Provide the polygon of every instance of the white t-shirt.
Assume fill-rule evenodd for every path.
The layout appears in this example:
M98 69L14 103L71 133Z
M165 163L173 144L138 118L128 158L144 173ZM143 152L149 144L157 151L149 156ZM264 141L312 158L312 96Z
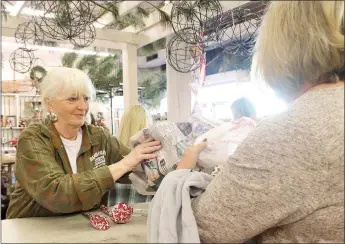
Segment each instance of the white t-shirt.
M76 140L69 140L64 138L60 136L63 143L68 156L69 161L72 169L73 174L76 174L77 172L77 162L76 162L78 154L80 150L82 142L82 132L83 131L79 130Z

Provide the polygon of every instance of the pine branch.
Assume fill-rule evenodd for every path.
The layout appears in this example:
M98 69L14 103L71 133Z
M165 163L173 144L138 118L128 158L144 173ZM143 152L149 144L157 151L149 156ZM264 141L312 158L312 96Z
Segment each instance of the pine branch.
M95 5L103 9L104 10L100 15L98 18L102 17L105 13L110 12L113 16L115 20L119 18L119 13L117 4L122 1L116 1L106 2L105 5L100 4L93 0L88 0L91 2Z
M144 17L148 17L150 13L145 9L139 6L137 7L136 8L136 14L139 16Z
M171 19L169 15L165 12L161 10L161 9L157 7L153 4L148 1L145 1L146 3L150 5L158 11L160 19L161 24L166 28L170 26L171 26Z
M94 55L87 55L83 56L81 60L77 63L76 68L80 69L81 70L87 71L89 74L90 68L93 69L97 66L97 56L96 54Z
M14 4L9 1L2 0L1 2L0 0L0 6L1 10L0 8L1 17L3 17L6 21L8 18L9 12L6 7L4 3L8 3L8 4L12 5Z
M62 65L66 67L71 67L69 68L73 67L73 65L76 60L78 56L76 53L72 52L73 53L65 53L62 58Z

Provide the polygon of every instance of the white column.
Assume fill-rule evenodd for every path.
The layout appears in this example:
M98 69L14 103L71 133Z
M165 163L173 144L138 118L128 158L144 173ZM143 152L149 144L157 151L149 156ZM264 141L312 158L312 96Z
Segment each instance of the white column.
M123 72L123 89L124 105L124 109L128 108L129 107L138 103L138 87L137 82L138 84L137 77L137 46L132 44L128 44L126 43L123 48L122 50Z
M166 67L167 79L167 90L168 120L174 122L185 122L189 117L191 113L191 90L190 86L191 78L191 73L181 73L176 71L171 67L167 61ZM168 42L170 38L167 38L167 44Z

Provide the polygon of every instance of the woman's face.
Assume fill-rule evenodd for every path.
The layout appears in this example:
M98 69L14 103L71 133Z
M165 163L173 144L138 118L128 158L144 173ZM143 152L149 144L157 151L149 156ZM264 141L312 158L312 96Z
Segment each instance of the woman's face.
M84 124L86 115L89 109L89 101L90 101L89 97L83 96L72 95L66 98L62 94L60 91L56 99L52 100L48 103L48 107L49 111L55 113L58 117L58 123L68 125L74 127L79 127Z

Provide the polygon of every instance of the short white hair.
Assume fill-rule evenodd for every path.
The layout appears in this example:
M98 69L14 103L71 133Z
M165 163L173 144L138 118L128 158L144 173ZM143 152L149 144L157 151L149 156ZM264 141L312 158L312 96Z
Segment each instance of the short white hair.
M252 79L262 78L271 88L281 95L287 98L294 98L299 95L306 83L316 85L322 82L331 81L331 79L327 80L336 71L341 70L344 66L344 1L273 1L270 4L263 18L256 43L252 66Z
M59 67L48 71L40 86L42 101L43 99L43 108L44 112L43 117L45 118L46 114L48 111L46 102L45 104L46 99L55 99L60 92L63 91L63 97L60 96L61 99L70 98L68 97L75 96L79 97L82 96L86 96L92 99L95 97L96 91L92 82L86 73L78 69L74 68L63 67Z

